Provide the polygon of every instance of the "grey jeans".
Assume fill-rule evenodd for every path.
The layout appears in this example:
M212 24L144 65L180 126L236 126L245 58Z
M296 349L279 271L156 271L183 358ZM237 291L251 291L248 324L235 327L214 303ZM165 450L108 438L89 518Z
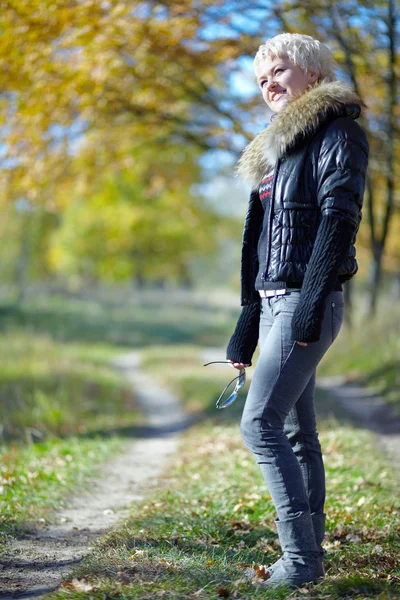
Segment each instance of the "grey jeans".
M292 317L300 296L300 290L295 290L285 295L263 299L260 324L260 355L254 372L244 408L241 424L241 432L246 445L254 454L260 466L277 513L278 520L284 521L305 512L322 513L325 500L325 476L322 455L316 427L314 396L316 368L321 359L338 334L343 321L344 305L343 292L331 292L326 302L320 340L302 347L292 337L291 324Z

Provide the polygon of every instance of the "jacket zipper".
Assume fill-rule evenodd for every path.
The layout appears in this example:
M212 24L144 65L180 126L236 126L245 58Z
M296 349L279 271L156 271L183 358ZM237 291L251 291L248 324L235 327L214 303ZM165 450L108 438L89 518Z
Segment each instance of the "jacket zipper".
M267 245L266 264L265 269L261 276L262 284L262 288L264 291L264 283L267 276L269 265L270 256L271 250L271 237L273 214L273 208L274 204L275 192L277 177L281 161L282 160L278 159L274 173L274 177L273 181L271 194L270 199L269 213L268 220L268 236Z

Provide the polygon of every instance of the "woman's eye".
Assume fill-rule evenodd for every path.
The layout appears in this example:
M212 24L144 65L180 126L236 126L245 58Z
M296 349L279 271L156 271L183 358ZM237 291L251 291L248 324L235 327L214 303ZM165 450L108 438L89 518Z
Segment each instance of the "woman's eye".
M275 74L280 73L278 72L283 72L283 69L279 68L277 70L276 68Z
M267 80L263 80L260 82L260 86L262 89L267 82Z

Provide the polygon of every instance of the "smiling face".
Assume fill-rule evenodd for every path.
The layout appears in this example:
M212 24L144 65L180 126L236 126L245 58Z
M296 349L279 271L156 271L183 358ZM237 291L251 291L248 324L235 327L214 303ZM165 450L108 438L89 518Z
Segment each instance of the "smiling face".
M317 80L318 74L312 71L308 71L304 72L298 65L293 64L289 58L285 57L275 57L270 59L266 59L260 63L257 72L257 78L265 102L274 113L278 113L293 99L300 96L305 92L309 85Z

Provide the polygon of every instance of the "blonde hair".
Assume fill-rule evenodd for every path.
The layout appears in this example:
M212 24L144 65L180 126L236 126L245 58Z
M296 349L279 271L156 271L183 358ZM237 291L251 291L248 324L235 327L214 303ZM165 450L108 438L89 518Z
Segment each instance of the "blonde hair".
M317 72L318 74L317 84L323 81L333 81L338 80L335 71L338 66L330 50L322 43L308 35L284 33L267 40L264 44L259 47L254 60L254 69L256 73L261 63L267 59L288 57L293 64L297 65L305 72L309 70Z

